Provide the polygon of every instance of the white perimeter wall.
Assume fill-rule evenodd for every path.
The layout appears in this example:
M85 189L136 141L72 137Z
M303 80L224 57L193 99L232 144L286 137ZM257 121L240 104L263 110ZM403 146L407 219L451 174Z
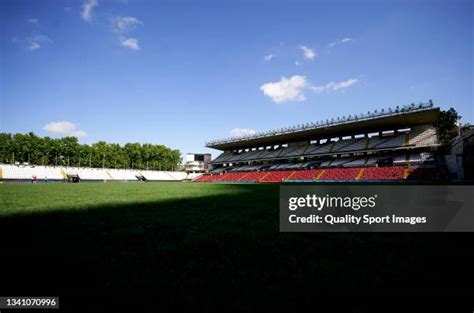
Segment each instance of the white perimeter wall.
M0 179L26 179L30 180L35 175L39 181L47 179L50 180L62 180L66 178L68 174L73 175L78 175L82 180L99 181L138 181L137 176L143 176L150 181L179 181L196 178L193 175L189 177L187 173L175 171L153 171L149 170L113 169L91 168L85 168L53 166L23 166L0 164Z

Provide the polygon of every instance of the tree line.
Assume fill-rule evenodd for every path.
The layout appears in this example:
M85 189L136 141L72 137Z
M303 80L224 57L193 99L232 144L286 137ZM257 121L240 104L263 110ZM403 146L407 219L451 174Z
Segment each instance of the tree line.
M163 145L133 143L129 143L122 145L100 141L91 145L83 144L79 144L77 137L50 138L52 137L40 137L31 132L27 134L20 134L0 133L0 163L16 164L25 162L36 165L83 167L99 167L123 169L125 168L159 170L176 170L181 162L180 151L171 149Z

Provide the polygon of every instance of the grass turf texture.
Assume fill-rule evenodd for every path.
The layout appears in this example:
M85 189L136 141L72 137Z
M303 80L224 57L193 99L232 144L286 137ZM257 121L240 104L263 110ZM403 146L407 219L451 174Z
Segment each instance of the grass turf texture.
M472 269L466 270L473 260L472 251L459 246L460 237L453 234L413 234L279 233L278 184L138 183L84 183L79 184L0 184L0 256L5 270L1 280L3 286L10 286L10 294L15 294L15 285L23 296L25 287L33 294L44 294L47 287L54 295L82 288L95 288L99 290L128 287L159 288L161 297L172 303L183 303L197 299L232 304L247 303L259 297L292 301L287 290L311 285L310 297L316 288L335 288L355 291L361 288L400 287L431 287L441 287L458 282L456 276L472 280Z

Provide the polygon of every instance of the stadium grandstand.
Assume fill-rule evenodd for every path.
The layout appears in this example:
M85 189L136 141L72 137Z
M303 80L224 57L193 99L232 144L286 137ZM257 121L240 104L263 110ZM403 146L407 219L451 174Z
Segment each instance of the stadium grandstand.
M121 169L95 168L78 167L56 166L44 166L24 164L16 164L12 165L6 164L0 164L0 181L7 182L25 181L42 182L68 181L73 182L85 181L98 182L109 182L120 181L124 182L141 181L177 181L192 180L199 175L180 171L167 171L145 170Z
M431 180L444 178L442 167L444 162L439 153L441 146L437 127L440 111L431 101L427 103L412 104L401 107L389 108L364 114L344 116L334 119L311 123L259 133L252 135L207 142L206 146L223 152L212 161L212 169L209 174L198 177L195 182L289 182L340 181Z

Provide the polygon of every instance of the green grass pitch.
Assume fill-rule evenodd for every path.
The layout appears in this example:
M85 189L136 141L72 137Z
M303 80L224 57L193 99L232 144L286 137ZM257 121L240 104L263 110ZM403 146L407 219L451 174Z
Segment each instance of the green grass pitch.
M3 265L12 276L2 276L2 285L20 281L33 290L44 288L45 281L55 292L77 288L121 288L128 287L159 288L167 299L215 298L229 302L247 300L259 292L265 297L284 297L288 287L309 284L314 288L334 287L347 289L364 287L403 286L404 280L419 277L418 284L435 286L443 274L434 262L432 266L425 261L432 256L440 263L439 251L452 249L453 240L445 237L435 241L419 234L279 233L278 184L141 183L85 183L75 184L52 183L48 184L0 184L0 255Z

